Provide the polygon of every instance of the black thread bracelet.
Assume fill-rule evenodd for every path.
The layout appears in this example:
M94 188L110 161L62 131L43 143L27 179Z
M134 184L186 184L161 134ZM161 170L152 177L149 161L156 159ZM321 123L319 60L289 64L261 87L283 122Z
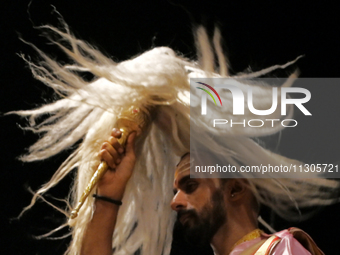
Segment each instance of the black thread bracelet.
M122 205L122 201L116 200L103 196L97 195L98 194L93 194L92 196L97 199L100 200L101 200L112 203L119 206Z

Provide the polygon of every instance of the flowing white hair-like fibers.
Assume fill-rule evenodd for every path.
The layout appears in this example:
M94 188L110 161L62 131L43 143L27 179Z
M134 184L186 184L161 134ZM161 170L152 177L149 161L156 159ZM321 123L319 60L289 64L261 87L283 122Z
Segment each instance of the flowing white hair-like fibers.
M201 65L179 57L168 47L155 48L127 61L116 63L85 42L74 37L65 24L65 32L48 25L42 27L59 36L59 40L48 39L62 49L70 59L71 64L63 65L52 59L35 47L42 59L38 64L27 61L35 78L52 88L61 97L57 101L34 110L13 112L22 116L28 116L30 121L29 130L42 134L42 138L29 148L29 153L21 158L24 162L46 159L64 150L81 141L79 146L58 169L49 181L36 192L28 209L47 191L54 186L73 170L77 170L75 181L70 194L70 204L75 205L99 163L98 152L102 143L110 134L120 112L132 105L143 108L152 106L156 109L155 120L150 126L147 132L136 141L137 162L132 176L127 186L119 213L112 243L115 254L133 254L138 250L145 255L169 254L171 245L174 216L169 206L172 196L173 172L179 157L190 150L190 87L188 79L196 77L226 77L228 73L228 62L222 51L220 43L220 33L216 29L212 47L204 27L197 28L197 47ZM199 136L191 135L191 139L197 138L197 144L216 153L216 157L222 157L230 163L236 165L255 165L259 163L281 164L286 165L296 161L275 154L263 148L250 138L279 132L283 127L251 129L228 129L222 134L206 125L208 119L196 119L193 127L192 132L200 132ZM268 205L285 218L301 217L295 211L287 209L329 204L335 202L330 191L338 187L338 182L323 179L303 180L271 179L249 179L249 185L259 202ZM94 211L94 199L89 196L76 219L67 222L72 228L72 241L66 254L79 255L83 235ZM271 104L271 91L266 84L255 84L253 91L254 102L261 102L261 106L269 108ZM87 83L82 77L82 71L93 73L95 80ZM224 104L231 105L232 101L229 93L220 93ZM277 68L282 68L286 66L277 66L257 72L255 76L260 76ZM229 107L216 108L224 116L230 116ZM220 72L215 72L213 47L216 52ZM221 139L214 141L204 133L217 133ZM191 91L193 102L197 101L199 96L196 91ZM250 84L236 83L243 91ZM35 123L40 116L48 116L42 123ZM198 106L192 105L191 111L200 111ZM276 111L271 117L280 118ZM292 116L292 107L286 117ZM246 73L245 78L254 76ZM70 207L64 213L69 215ZM245 118L252 118L250 113Z

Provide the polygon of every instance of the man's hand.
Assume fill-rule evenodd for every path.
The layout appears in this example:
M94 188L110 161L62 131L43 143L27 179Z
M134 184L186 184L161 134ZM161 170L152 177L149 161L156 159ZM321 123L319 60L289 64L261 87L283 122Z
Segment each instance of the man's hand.
M112 198L112 199L121 200L127 183L131 176L135 164L136 158L134 150L134 146L136 133L134 132L130 134L127 140L126 149L125 149L119 144L118 140L121 136L121 132L117 129L113 129L111 135L107 141L103 143L100 153L100 158L108 163L109 169L99 181L98 186L98 194L104 196Z

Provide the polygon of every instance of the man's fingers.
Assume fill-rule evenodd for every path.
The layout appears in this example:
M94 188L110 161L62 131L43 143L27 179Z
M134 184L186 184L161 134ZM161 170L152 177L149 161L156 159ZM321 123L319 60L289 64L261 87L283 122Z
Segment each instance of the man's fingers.
M112 156L107 150L104 149L100 151L100 155L103 161L104 160L106 162L111 169L115 169L116 167L116 163L115 165L114 158Z
M116 164L119 164L120 160L121 162L120 157L121 157L116 150L112 146L109 142L104 142L101 148L101 149L106 150L107 150L112 157Z
M121 144L120 144L116 138L111 136L108 140L108 141L117 152L121 154L124 153L124 149Z
M111 133L111 137L112 136L116 138L120 138L122 134L122 133L119 129L115 128L114 127Z
M130 134L127 141L126 148L126 155L134 155L134 151L135 143L136 132L134 132Z

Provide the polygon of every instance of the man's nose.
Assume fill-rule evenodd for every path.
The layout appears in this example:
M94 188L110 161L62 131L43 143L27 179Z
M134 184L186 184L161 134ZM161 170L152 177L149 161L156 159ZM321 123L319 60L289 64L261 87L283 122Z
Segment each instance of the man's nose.
M175 195L172 200L171 203L171 207L174 211L178 212L179 210L186 209L187 207L187 201L185 195L182 191L179 190Z

